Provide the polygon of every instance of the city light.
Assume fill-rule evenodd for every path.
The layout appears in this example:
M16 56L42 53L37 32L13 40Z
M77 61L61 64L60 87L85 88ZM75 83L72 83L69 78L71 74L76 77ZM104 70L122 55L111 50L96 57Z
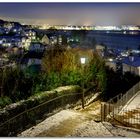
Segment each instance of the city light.
M111 62L114 60L111 58L107 59Z
M71 25L73 26L65 25L53 25L55 26L51 25L53 26L46 24L48 25L43 25L38 28L43 29L47 29L52 28L52 29L54 28L58 30L107 30L105 31L111 30L115 30L119 31L123 30L121 31L126 30L132 31L136 30L134 31L139 31L139 27L134 25L129 25L115 26L79 26Z

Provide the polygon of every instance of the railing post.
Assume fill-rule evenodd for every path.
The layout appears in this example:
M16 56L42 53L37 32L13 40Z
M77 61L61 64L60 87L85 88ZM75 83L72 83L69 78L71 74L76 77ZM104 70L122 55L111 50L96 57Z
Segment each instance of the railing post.
M107 114L110 114L110 104L109 102L108 107L109 113Z
M102 121L104 121L104 103L102 103L102 107L101 112Z
M105 121L106 119L106 107L105 103L101 103L101 121Z
M133 86L133 96L135 93L135 86Z
M127 98L127 94L126 93L126 97L125 104L126 102L127 100L128 102Z
M6 134L8 132L9 134L9 130L10 128L9 123L7 123L7 128L6 132L7 130Z
M113 115L112 115L114 119L114 108L115 108L113 104Z
M102 102L101 104L100 115L101 121L103 121L102 118Z
M82 97L82 107L84 110L84 90L83 88Z

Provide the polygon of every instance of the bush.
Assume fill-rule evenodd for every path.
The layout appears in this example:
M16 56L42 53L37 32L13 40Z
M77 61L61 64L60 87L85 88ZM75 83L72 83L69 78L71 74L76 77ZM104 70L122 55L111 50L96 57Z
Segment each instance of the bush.
M103 98L105 98L102 100L106 101L121 93L124 94L133 86L140 81L140 77L133 74L126 72L128 73L123 74L119 72L116 72L111 69L110 70L107 66L106 68L106 72L105 72L107 80L106 85L105 93Z
M77 48L73 49L66 49L55 47L57 48L52 49L47 51L42 61L42 67L44 71L48 76L45 78L48 78L49 82L48 81L46 86L47 86L49 90L54 87L55 89L57 86L70 85L79 85L81 86L83 82L85 86L85 88L92 86L98 91L104 91L106 87L106 76L104 66L105 65L103 60L95 53L92 52L94 51L87 49L81 49ZM80 63L80 59L81 57L85 57L87 62L85 63L87 64L83 65Z
M63 86L68 85L80 85L81 83L81 78L82 76L80 72L76 71L69 71L67 72L62 72L61 75L60 80L61 78L62 85L65 85Z
M55 72L51 72L47 77L46 86L46 90L51 90L57 87L61 86L61 80L59 74L60 73Z
M6 68L0 73L0 80L2 81L0 81L2 88L1 93L1 97L6 96L10 97L11 98L13 102L15 102L22 99L25 99L31 95L32 79L28 77L26 77L24 73L16 67L17 68L10 68L12 69Z
M40 73L40 74L34 77L32 77L33 81L32 92L32 94L34 94L42 91L51 90L59 86L61 86L61 82L59 74L54 72L49 73L48 75L44 73Z
M4 108L3 107L12 103L12 101L9 97L5 96L4 97L0 97L0 108Z
M2 83L1 93L1 97L3 96L7 96L14 102L21 100L26 99L32 95L33 95L42 91L46 91L51 90L60 86L75 85L77 85L82 86L84 82L84 87L86 88L93 87L95 92L96 91L104 91L106 87L106 76L104 68L104 61L102 61L98 55L91 50L87 49L82 49L78 48L72 49L66 49L56 47L56 48L46 51L46 52L42 60L42 66L43 72L37 73L38 74L27 71L22 71L18 68L6 69L0 73L0 83ZM83 66L80 62L81 57L85 57L87 62Z

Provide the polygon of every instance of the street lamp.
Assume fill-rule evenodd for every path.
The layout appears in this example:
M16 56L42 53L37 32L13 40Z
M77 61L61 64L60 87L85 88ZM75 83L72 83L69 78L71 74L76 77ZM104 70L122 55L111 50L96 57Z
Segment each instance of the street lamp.
M84 110L84 76L83 76L82 89L83 89L82 94L82 107ZM86 58L82 57L80 59L82 66L82 72L84 69L84 65L86 62Z
M80 57L81 64L85 64L86 60L86 58L82 57L81 59Z

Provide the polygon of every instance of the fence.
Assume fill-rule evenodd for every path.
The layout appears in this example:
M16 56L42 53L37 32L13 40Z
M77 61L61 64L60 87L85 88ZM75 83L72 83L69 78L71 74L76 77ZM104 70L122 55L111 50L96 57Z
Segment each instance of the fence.
M71 94L66 94L62 96L57 97L53 99L43 103L30 109L26 110L23 112L17 115L1 124L0 125L0 136L16 136L17 134L18 133L36 124L36 120L43 119L43 117L45 118L51 114L49 113L57 112L57 111L65 108L69 106L68 105L72 107L73 106L74 106L80 98L81 101L82 95L81 93L69 93Z
M132 127L136 126L138 128L140 127L140 125L139 127L140 122L138 122L138 120L140 121L140 108L134 109L130 109L128 110L123 107L127 104L125 103L128 103L131 99L131 98L135 96L136 94L140 89L140 82L139 82L135 85L124 94L120 94L111 99L107 102L101 103L101 120L104 121L109 121L113 123L121 124L127 126L132 126Z

